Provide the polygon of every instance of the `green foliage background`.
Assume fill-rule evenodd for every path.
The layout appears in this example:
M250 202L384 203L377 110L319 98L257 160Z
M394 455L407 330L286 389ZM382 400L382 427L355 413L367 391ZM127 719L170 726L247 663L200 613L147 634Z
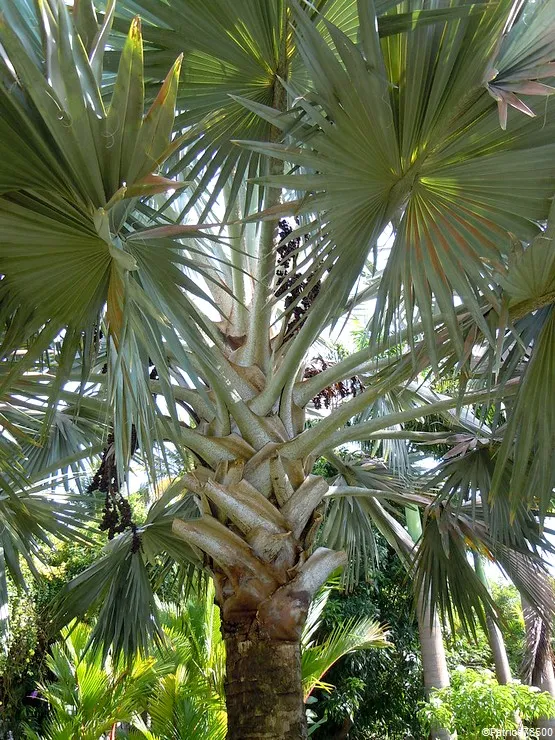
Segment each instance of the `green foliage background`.
M349 736L352 740L383 739L401 740L411 733L418 737L419 729L415 708L424 696L422 686L422 672L419 651L418 631L412 605L412 596L405 571L393 553L383 548L381 557L382 569L376 573L372 583L361 584L350 594L337 593L330 598L325 616L327 626L331 628L336 620L355 615L369 614L390 627L390 639L395 646L390 650L360 652L346 657L329 672L327 680L336 687L330 696L320 696L318 711L328 715L328 721L313 736L319 740L334 737L349 717L353 723Z
M31 585L27 593L17 589L8 581L9 592L10 632L5 652L0 654L0 739L5 740L11 730L13 737L18 737L23 722L39 731L48 713L48 706L34 695L38 682L48 678L45 660L50 643L57 638L48 628L47 608L63 586L94 561L102 545L98 544L85 549L80 545L72 543L60 543L46 555L42 580L27 579Z
M542 717L554 716L555 708L555 700L546 692L540 692L536 688L516 683L500 685L490 671L466 669L453 672L450 686L442 689L433 691L428 702L419 711L425 733L434 723L445 728L459 737L468 740L477 740L484 736L483 730L493 728L501 732L506 731L508 737L512 736L509 732L518 730L518 718L527 725Z

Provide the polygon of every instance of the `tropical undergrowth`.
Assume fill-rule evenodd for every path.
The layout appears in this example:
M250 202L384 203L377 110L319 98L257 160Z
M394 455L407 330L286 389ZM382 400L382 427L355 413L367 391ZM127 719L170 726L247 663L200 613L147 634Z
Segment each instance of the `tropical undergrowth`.
M475 740L487 734L492 728L510 737L518 731L520 722L530 724L542 717L552 716L555 711L555 701L549 693L541 691L535 687L521 684L515 681L501 686L490 671L478 671L471 669L460 669L452 674L450 686L439 690L433 690L429 699L419 710L419 716L425 734L434 725L439 724L459 737Z
M39 667L31 673L26 690L36 706L33 713L21 711L10 727L6 724L4 736L17 726L17 736L35 740L59 740L70 737L91 740L106 736L168 740L197 738L204 740L223 740L227 727L224 693L225 649L220 627L220 612L214 601L214 587L209 583L202 586L202 592L191 593L179 604L159 603L161 633L145 656L136 655L132 660L105 658L99 650L89 649L93 623L75 622L63 630L60 639L41 653ZM334 688L324 677L332 664L345 654L364 649L391 646L378 622L371 617L354 616L335 620L333 628L322 635L322 617L331 589L327 588L319 593L310 610L303 637L303 683L306 701L315 688L328 693ZM38 614L35 609L28 614L31 621ZM28 639L37 639L32 629ZM167 585L167 594L173 590Z

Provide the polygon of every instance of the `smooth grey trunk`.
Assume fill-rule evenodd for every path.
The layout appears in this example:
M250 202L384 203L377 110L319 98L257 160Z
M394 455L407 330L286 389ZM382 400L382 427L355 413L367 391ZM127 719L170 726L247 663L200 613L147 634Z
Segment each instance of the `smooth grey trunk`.
M553 665L553 658L550 645L551 635L551 629L521 594L521 600L526 632L527 652L531 662L524 678L526 682L547 692L555 699L555 677ZM544 731L542 737L555 737L555 717L547 717L539 720L536 725Z
M417 613L418 627L421 651L424 685L426 696L435 688L444 688L449 686L450 682L442 633L437 616L431 609L429 594L419 594L417 604ZM405 511L408 531L414 543L420 539L422 532L420 513L416 508L406 507ZM447 740L452 737L446 729L437 727L432 729L430 736L433 740Z
M506 685L512 681L512 675L509 663L503 636L499 628L491 616L487 615L487 628L488 638L494 661L496 678L499 684Z
M429 599L420 594L417 605L417 614L425 693L427 697L433 688L444 688L449 686L450 682L442 633L440 625L436 616L432 614ZM437 727L432 729L430 736L433 740L447 740L452 737L446 729Z
M513 680L503 636L501 631L495 621L489 613L486 617L487 636L494 662L496 678L499 684L503 685L507 685ZM479 553L475 552L473 554L475 569L476 573L486 589L490 592L489 583L485 571L483 558ZM517 725L519 733L519 740L525 740L525 733L519 712L515 712L515 721Z
M450 683L446 660L443 638L440 626L436 617L432 617L429 600L420 596L418 600L418 626L422 657L424 685L427 696L433 688L446 688Z
M512 681L512 675L509 663L505 644L503 636L498 626L492 617L488 614L486 618L488 641L492 652L495 668L496 677L499 684L506 685ZM489 593L489 583L485 572L483 558L477 552L473 553L475 569L476 573Z
M552 659L545 663L539 684L539 688L543 691L545 691L555 698L555 676ZM551 717L552 718L543 718L538 721L537 726L543 730L544 730L545 734L542 733L542 737L555 737L555 718Z

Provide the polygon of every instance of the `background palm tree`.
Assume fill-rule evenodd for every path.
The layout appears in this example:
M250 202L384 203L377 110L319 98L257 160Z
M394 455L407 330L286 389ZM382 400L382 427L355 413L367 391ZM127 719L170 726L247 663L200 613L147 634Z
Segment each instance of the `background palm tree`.
M496 678L499 684L506 684L512 681L512 677L507 652L502 633L499 627L488 614L488 630L487 634L494 661ZM489 588L483 560L480 555L475 554L474 559L475 569L485 586Z
M398 438L437 442L437 436L395 427L427 415L456 410L464 428L468 403L503 412L488 499L459 513L451 501L406 495L400 501L428 508L416 566L416 588L431 595L431 606L450 614L454 604L469 627L489 598L466 558L466 547L493 553L544 612L548 602L529 574L539 569L536 511L544 517L552 499L555 413L549 386L554 361L553 250L555 169L554 116L544 101L554 69L553 0L430 7L422 3L324 1L302 5L256 0L164 3L130 0L96 11L92 2L30 4L6 0L0 21L0 232L2 395L4 513L20 507L2 534L3 561L17 578L17 552L58 525L48 501L40 518L28 517L28 482L40 480L97 453L99 436L106 446L94 485L105 497L102 524L112 539L103 557L76 580L58 611L58 624L104 600L93 637L118 653L143 649L158 628L150 574L161 555L206 568L214 577L227 649L226 697L230 736L305 737L299 639L311 598L330 573L345 563L345 554L314 545L328 484L310 473L316 456L351 441ZM306 379L303 368L316 338L368 298L376 300L369 346ZM153 506L141 528L133 522L121 491L133 458L140 456L153 481L170 442L190 467ZM349 422L387 392L407 388L423 371L451 375L455 367L462 382L458 395L414 395L404 408L353 426ZM395 514L384 508L384 500L399 504L399 492L374 487L372 472L350 464L341 495L359 497L376 524L402 550ZM333 385L364 373L366 380L317 423L305 428L306 410ZM394 230L393 246L380 251L377 241L388 227ZM73 532L73 514L63 500L58 517ZM74 435L55 429L62 413ZM44 450L39 466L27 445Z

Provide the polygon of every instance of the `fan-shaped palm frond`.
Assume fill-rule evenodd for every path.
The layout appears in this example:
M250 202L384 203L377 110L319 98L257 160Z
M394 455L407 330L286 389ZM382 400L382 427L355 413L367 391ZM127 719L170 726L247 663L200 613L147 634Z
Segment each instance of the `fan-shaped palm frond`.
M0 491L0 640L8 627L8 596L7 575L20 588L27 588L26 580L21 566L23 561L34 577L39 577L38 565L44 558L45 548L52 548L55 540L68 541L77 541L85 545L88 541L87 528L94 500L84 501L78 496L53 493L40 485L36 490L28 488L24 491L11 486Z
M154 590L160 557L169 557L184 568L192 564L198 568L202 565L196 553L172 532L171 526L175 516L185 517L198 516L196 509L183 493L183 485L178 480L168 486L163 496L151 507L145 523L121 534L108 542L100 558L70 582L52 605L53 627L54 631L76 617L82 617L93 607L100 604L100 610L91 635L91 644L95 652L99 650L104 658L111 652L117 661L123 655L131 657L137 653L148 654L149 645L161 637L160 625Z
M328 547L345 550L348 556L348 563L342 575L342 585L349 590L357 583L370 577L379 564L379 559L375 530L382 531L380 526L387 526L386 520L377 525L375 519L380 518L383 503L387 509L390 501L405 501L409 503L411 499L411 491L380 462L362 462L355 457L351 462L343 460L338 456L328 452L329 459L338 471L337 476L330 480L331 486L326 498L326 508L324 512L324 520L318 536L321 543ZM399 532L392 531L390 536L394 539ZM412 548L410 544L405 553L406 557Z
M185 208L189 208L210 188L214 191L204 206L204 213L208 212L226 183L230 180L230 208L245 179L266 171L266 164L259 155L242 152L231 143L233 138L268 140L271 136L271 125L248 111L232 97L240 95L259 104L274 106L283 90L279 78L287 75L288 58L291 53L291 37L288 25L289 12L283 2L256 2L252 0L242 0L232 8L226 3L218 0L208 8L195 0L184 0L171 6L140 0L134 0L121 4L131 13L139 13L146 21L143 31L148 46L145 52L145 71L150 80L163 79L165 69L178 54L185 53L178 100L177 129L184 132L183 154L172 168L172 172L185 172L187 179L198 178L198 185ZM247 194L247 212L252 196L252 185ZM115 24L125 29L126 22Z
M509 494L512 498L513 508L525 497L529 504L538 506L542 520L551 506L552 490L555 485L555 461L552 456L555 445L555 407L553 403L550 385L544 379L553 377L555 370L555 311L552 307L546 310L545 322L535 343L533 353L526 370L520 391L511 414L499 453L492 485L492 496L503 495L502 482L509 459L513 460L509 485Z
M43 30L42 58L32 54L11 25L3 20L0 31L4 53L2 90L5 158L2 170L0 209L3 239L0 260L2 302L0 320L10 328L3 336L2 356L16 356L3 375L1 388L6 388L32 366L56 338L60 344L55 377L48 400L52 410L72 372L76 356L81 356L85 381L101 346L108 352L106 363L108 386L107 397L121 418L115 427L116 453L121 463L130 457L131 415L136 417L136 431L146 451L157 413L148 380L148 356L153 357L159 368L161 394L165 396L174 430L178 424L173 397L170 393L165 344L171 345L183 368L196 375L169 322L170 313L194 347L195 324L176 317L197 314L185 291L191 288L197 297L209 297L183 270L190 264L179 243L166 238L152 259L156 235L141 224L121 229L129 209L138 197L147 197L177 185L155 173L172 150L172 130L180 63L173 66L145 117L143 105L143 58L140 22L135 19L125 42L112 95L106 108L97 71L102 59L110 23L110 12L97 30L97 43L88 51L79 32L77 16L71 16L64 2L44 6L34 21ZM25 162L31 161L38 175L33 185L27 180ZM163 293L160 286L171 275L173 291ZM196 229L184 228L178 235L195 235ZM19 352L26 341L26 353Z
M453 293L461 298L486 336L491 336L480 306L481 294L499 311L498 301L491 289L492 268L502 270L515 236L527 242L539 231L538 222L545 220L553 192L552 141L548 123L518 115L511 120L510 134L500 135L496 110L482 82L496 44L512 11L513 2L486 5L481 13L387 37L380 47L372 5L359 3L360 43L358 47L337 29L327 24L335 46L335 55L309 22L300 20L299 50L315 81L316 95L299 91L298 107L306 112L306 145L300 149L278 146L253 148L301 166L313 173L268 180L275 185L312 192L327 238L321 259L324 267L337 263L342 278L333 278L341 299L349 292L360 272L368 251L389 222L402 213L380 287L374 330L389 325L404 301L404 313L410 325L417 305L428 339L433 338L432 311L437 305L451 334L462 345L453 307ZM524 21L516 24L506 36L537 33L538 24L529 29Z

